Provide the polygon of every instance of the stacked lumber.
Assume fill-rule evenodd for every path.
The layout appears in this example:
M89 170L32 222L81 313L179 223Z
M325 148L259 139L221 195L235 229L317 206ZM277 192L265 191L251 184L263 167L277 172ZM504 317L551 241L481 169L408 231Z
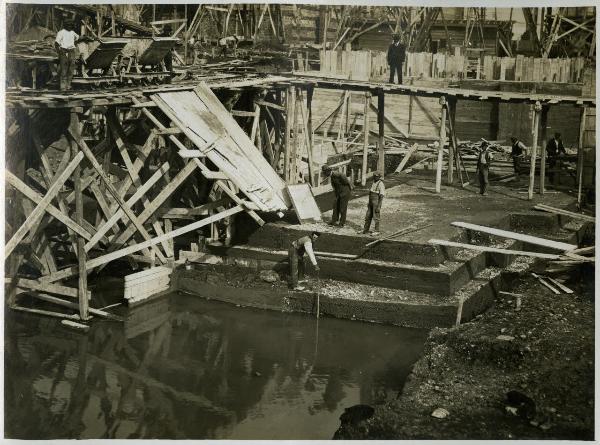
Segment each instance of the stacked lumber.
M124 297L128 304L131 305L147 299L158 294L169 291L172 271L170 267L161 266L152 268L125 276L124 287Z

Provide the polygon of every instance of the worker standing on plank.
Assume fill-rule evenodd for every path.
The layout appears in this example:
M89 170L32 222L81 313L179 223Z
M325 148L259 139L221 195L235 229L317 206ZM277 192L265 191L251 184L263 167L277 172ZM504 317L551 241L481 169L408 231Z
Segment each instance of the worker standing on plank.
M60 90L70 90L75 67L76 51L76 44L80 36L73 30L74 25L72 20L65 20L63 27L57 34L55 42L55 48L58 54L59 62L58 70Z
M480 146L480 151L478 157L477 167L479 182L480 190L480 194L487 197L487 188L489 184L489 168L493 157L489 149L490 145L488 141L483 140Z
M517 138L513 136L511 137L512 147L511 152L511 156L513 160L514 171L517 177L520 173L521 167L521 161L525 155L526 149L525 145Z
M307 254L316 271L320 271L313 249L313 243L317 240L320 235L318 232L312 232L310 236L304 236L292 242L290 247L288 250L288 259L290 270L290 278L289 285L294 290L304 290L304 287L299 286L299 281L304 281L304 254Z
M561 135L560 133L556 132L553 138L549 140L546 146L546 150L547 154L549 170L549 179L551 183L554 183L555 174L554 173L557 163L557 158L562 154L566 154L564 146L562 142Z
M375 226L372 235L379 235L380 225L380 213L384 196L385 196L385 186L381 178L382 174L377 170L373 175L373 181L369 193L369 198L367 212L365 218L365 222L362 234L368 234L372 220L374 220Z
M390 75L389 82L394 84L394 76L397 71L398 84L402 84L403 81L402 72L405 56L405 46L400 40L400 34L393 34L393 41L388 48L387 59L390 71Z
M348 204L353 187L350 181L345 174L338 171L332 172L331 168L326 165L323 169L325 177L329 176L332 187L334 191L334 200L332 218L329 224L333 226L338 225L338 218L339 220L339 228L344 227L346 218Z

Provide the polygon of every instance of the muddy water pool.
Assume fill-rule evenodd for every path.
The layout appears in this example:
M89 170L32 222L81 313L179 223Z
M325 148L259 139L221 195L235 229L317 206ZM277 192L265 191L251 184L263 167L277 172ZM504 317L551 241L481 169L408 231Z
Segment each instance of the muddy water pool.
M181 294L175 294L127 311L125 323L95 321L88 333L78 333L61 326L56 320L6 312L5 335L5 435L14 438L146 438L197 439L330 439L339 426L339 418L346 408L358 404L373 404L397 397L413 364L422 352L427 331L332 319L241 308Z

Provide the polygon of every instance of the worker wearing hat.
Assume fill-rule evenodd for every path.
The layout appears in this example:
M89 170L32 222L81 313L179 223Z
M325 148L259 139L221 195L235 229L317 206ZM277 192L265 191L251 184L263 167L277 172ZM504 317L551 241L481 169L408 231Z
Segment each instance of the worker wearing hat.
M371 221L374 220L374 228L373 235L378 235L380 228L380 213L384 196L385 196L385 186L383 182L381 172L377 171L373 173L373 182L369 191L369 197L368 206L365 218L365 222L363 230L361 233L365 234L368 233L371 225Z
M480 145L480 149L478 157L477 166L480 190L480 194L486 196L489 182L489 168L492 161L493 157L489 149L490 148L490 144L487 140L483 139Z
M309 235L303 236L291 242L288 252L288 259L290 275L289 283L290 289L301 291L305 287L299 286L299 282L304 282L304 254L307 254L314 268L317 273L320 269L314 253L313 244L320 236L320 232L313 232Z
M337 225L339 219L339 227L344 227L346 220L346 216L348 204L353 187L350 181L345 174L338 171L334 171L328 166L324 166L323 171L324 175L330 177L330 182L334 192L334 198L332 218L329 224L334 226Z
M58 72L60 84L60 90L67 90L71 89L71 84L75 67L76 53L76 46L75 46L79 39L79 35L73 30L74 25L72 20L65 20L63 24L63 28L57 33L55 43L55 48L58 54L59 62Z
M389 82L394 84L394 76L397 71L398 83L402 84L403 80L402 76L402 72L405 56L405 45L401 42L399 34L396 33L392 35L393 41L390 45L388 49L387 57L387 61L389 66L390 74Z

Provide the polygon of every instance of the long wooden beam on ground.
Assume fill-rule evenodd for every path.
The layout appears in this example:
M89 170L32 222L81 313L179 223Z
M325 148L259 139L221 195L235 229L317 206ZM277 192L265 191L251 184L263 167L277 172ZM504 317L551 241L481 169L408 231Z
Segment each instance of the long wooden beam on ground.
M453 226L459 227L492 235L522 241L531 244L538 245L563 251L568 251L576 249L577 246L571 244L549 240L542 238L515 232L468 223L462 222L451 222Z
M435 245L439 245L480 251L497 253L509 255L525 256L530 257L548 259L556 259L560 258L560 255L554 254L547 254L535 252L514 250L490 247L449 241L436 239L430 239L428 242Z
M534 205L534 209L551 213L563 215L573 218L595 223L595 217L588 215L581 214L549 206L541 204Z

